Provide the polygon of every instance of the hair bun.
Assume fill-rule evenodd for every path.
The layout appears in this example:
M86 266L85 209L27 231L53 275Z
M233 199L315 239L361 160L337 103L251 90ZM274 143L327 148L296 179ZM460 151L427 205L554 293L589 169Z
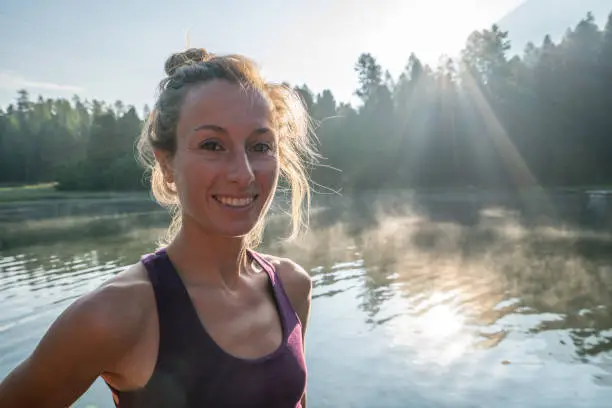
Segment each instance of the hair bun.
M203 48L191 48L184 51L178 53L174 53L166 60L164 68L167 75L172 76L176 71L181 66L190 64L196 62L205 61L212 56Z

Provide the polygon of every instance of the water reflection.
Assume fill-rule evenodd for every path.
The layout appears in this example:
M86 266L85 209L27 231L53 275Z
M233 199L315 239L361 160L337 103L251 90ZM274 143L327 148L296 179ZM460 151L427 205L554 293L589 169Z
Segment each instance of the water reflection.
M292 258L306 268L313 278L313 318L308 341L313 379L311 383L315 406L351 405L343 391L351 391L355 406L402 406L408 394L417 406L551 406L604 406L612 388L612 234L605 224L585 224L584 199L571 197L564 203L557 198L530 202L524 198L505 200L498 197L470 197L380 193L335 199L334 205L320 205L314 213L311 232L295 243L277 243L270 238L286 230L286 219L279 215L272 217L262 251ZM0 302L7 307L0 309L0 377L28 352L52 319L72 300L154 249L161 228L137 228L103 238L60 241L56 244L18 248L0 253ZM105 391L90 398L97 403L108 397ZM598 206L600 220L608 217Z
M510 206L483 207L481 201L436 202L424 211L417 205L400 207L395 199L388 202L357 200L352 206L330 208L317 215L315 231L300 243L276 246L271 249L296 259L312 268L316 286L330 288L316 292L318 297L332 296L350 288L358 288L356 297L369 325L393 325L394 330L405 325L409 327L402 336L432 347L439 351L440 342L447 342L451 354L464 353L479 349L496 347L511 334L532 337L547 331L557 333L559 346L574 346L567 350L573 360L584 362L612 350L612 265L612 234L603 228L580 228L576 217L566 216L572 212L559 203L556 217L549 216L546 220L534 212L527 215ZM573 214L582 214L578 208Z

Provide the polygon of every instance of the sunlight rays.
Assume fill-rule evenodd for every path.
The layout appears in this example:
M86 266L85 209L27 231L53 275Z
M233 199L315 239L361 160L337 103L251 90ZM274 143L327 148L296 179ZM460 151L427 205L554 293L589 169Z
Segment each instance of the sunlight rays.
M550 198L545 192L526 162L512 141L503 125L499 119L474 78L467 69L462 69L464 82L462 89L469 101L474 103L478 114L484 122L487 137L493 142L493 146L499 158L503 164L503 168L511 178L513 185L518 191L524 202L530 209L542 204L544 211L552 217L557 213Z
M512 177L516 186L538 187L539 185L535 177L510 139L506 131L480 89L475 80L468 70L465 70L466 87L466 91L473 102L475 102L478 112L484 120L489 135Z
M414 177L418 175L420 166L419 163L419 157L427 143L426 136L431 125L431 120L434 112L430 109L423 110L419 104L423 101L423 96L427 91L428 84L427 77L421 70L420 75L415 78L405 78L405 81L399 90L400 94L396 98L398 101L397 111L403 113L398 122L398 129L403 136L397 139L398 146L399 151L405 151L409 157L398 167L397 171L401 173L406 163L412 163L416 164L411 168L410 172ZM415 67L410 67L412 76L415 74ZM410 144L411 148L407 150L402 144ZM420 70L423 69L418 61Z

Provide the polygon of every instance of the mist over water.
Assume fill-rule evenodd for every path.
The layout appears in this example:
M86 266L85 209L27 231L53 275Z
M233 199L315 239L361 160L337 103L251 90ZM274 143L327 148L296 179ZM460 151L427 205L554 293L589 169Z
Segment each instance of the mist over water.
M584 194L553 195L535 192L528 195L447 191L416 194L387 192L319 199L313 212L311 232L295 243L279 243L273 239L286 228L286 217L273 215L261 251L292 258L310 272L314 282L312 311L307 338L309 377L309 405L317 407L559 407L608 407L612 392L612 237L610 204L605 200L594 205L592 197ZM154 241L162 231L162 221L154 225L142 226L115 236L24 246L0 252L0 361L1 378L31 351L52 320L73 300L155 248ZM109 391L98 381L76 406L112 407Z

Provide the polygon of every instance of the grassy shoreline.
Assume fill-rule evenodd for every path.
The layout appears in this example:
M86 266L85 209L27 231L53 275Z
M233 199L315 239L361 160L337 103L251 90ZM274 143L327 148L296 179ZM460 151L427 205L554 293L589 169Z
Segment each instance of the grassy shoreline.
M148 191L61 191L55 188L56 183L42 183L33 185L13 186L0 187L0 204L10 203L29 202L45 200L85 199L113 199L122 198L120 199L132 198L137 199L146 198L150 195Z

